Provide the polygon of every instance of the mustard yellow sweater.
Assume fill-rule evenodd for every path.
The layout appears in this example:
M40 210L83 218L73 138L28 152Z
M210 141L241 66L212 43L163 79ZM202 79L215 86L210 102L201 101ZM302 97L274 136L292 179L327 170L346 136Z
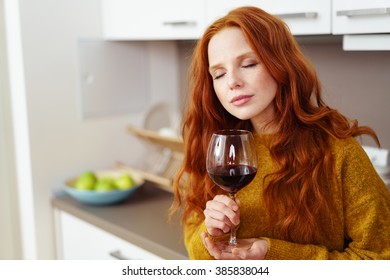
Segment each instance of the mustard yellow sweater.
M241 203L241 221L238 233L238 238L265 238L268 242L268 252L265 259L390 259L390 194L385 184L376 172L369 159L360 145L354 138L343 140L332 140L332 144L336 167L338 186L332 186L334 201L335 206L328 220L319 221L322 229L318 231L318 237L313 244L299 244L286 240L282 240L268 232L264 232L264 224L268 219L268 213L261 199L263 191L263 177L275 169L266 144L269 139L270 135L255 136L258 146L259 164L258 173L252 183L238 192L237 196ZM184 240L190 259L212 259L205 248L200 237L200 232L206 232L204 220L193 216L184 227ZM340 221L331 229L329 225L331 221Z

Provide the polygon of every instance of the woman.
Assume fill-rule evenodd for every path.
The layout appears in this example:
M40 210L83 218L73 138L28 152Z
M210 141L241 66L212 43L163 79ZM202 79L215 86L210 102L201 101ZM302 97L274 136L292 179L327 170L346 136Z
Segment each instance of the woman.
M185 156L183 165L175 181L175 191L176 203L173 210L183 207L184 241L191 259L390 259L390 194L355 137L366 134L379 142L373 130L367 127L361 127L324 103L321 96L321 87L315 72L303 55L292 35L282 21L255 7L242 7L234 10L209 26L195 48L191 69L191 100L183 121L183 134L185 145ZM208 176L205 167L207 146L214 130L236 128L251 130L255 136L258 152L259 168L255 179L237 194L238 202L234 202L214 184ZM218 242L227 238L231 224L239 225L238 238L250 242L251 246L244 249L234 249L231 253L221 252L218 248Z

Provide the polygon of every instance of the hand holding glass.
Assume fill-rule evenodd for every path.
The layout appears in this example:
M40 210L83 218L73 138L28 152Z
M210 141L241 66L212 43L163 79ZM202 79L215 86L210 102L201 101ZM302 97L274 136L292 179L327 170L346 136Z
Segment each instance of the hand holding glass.
M213 134L208 147L206 163L207 171L210 177L219 187L228 192L231 199L235 201L236 193L251 182L255 176L257 171L257 157L255 143L252 132L244 130L235 130L231 129L218 131ZM231 252L232 249L241 245L237 241L236 234L237 228L232 225L230 232L230 240L221 250L224 252Z

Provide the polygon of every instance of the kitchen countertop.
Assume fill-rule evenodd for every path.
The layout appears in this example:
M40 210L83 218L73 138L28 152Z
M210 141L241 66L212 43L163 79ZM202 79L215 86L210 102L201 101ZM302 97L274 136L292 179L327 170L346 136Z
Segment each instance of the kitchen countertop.
M53 207L59 210L64 211L123 239L154 254L166 259L189 259L184 245L181 227L179 223L179 217L175 216L170 223L167 214L173 198L172 194L162 190L151 183L147 182L136 192L126 200L119 204L107 206L94 206L81 203L64 193L59 195L52 199L52 203Z

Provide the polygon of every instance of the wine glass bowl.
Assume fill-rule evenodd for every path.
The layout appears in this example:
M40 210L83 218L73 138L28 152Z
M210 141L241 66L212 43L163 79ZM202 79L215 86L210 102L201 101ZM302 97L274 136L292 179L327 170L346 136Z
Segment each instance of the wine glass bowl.
M254 138L251 132L246 130L229 129L214 132L209 143L206 160L206 168L209 175L213 182L228 193L231 199L235 200L236 193L250 183L255 177L257 170L257 156ZM237 228L233 226L230 232L230 238L229 243L221 250L227 252L231 252L232 248L240 246L237 242L236 235Z

